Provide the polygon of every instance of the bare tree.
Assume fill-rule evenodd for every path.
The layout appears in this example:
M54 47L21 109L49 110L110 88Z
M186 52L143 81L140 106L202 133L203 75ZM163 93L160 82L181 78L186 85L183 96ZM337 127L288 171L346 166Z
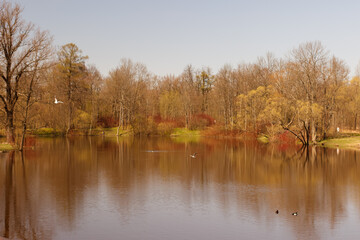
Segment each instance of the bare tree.
M26 23L21 17L22 10L19 5L4 1L0 3L0 73L2 80L1 85L0 96L6 115L6 132L7 142L15 145L15 136L14 115L15 107L19 98L19 89L23 81L25 74L31 72L35 71L43 66L43 63L47 61L49 57L49 50L51 43L51 39L48 33L37 29L36 30L34 25L30 23Z
M283 87L281 91L286 94L288 98L292 99L299 105L298 109L296 119L293 118L288 124L284 125L284 129L289 130L289 124L293 124L295 119L298 124L301 131L295 136L299 137L300 135L305 145L308 145L310 141L316 142L319 117L319 113L321 110L320 98L322 85L326 73L328 60L328 54L327 52L320 42L308 42L303 44L302 44L291 52L291 58L287 65L286 70L287 72L285 76L287 80L283 82Z
M182 100L183 111L185 114L185 127L189 129L192 117L192 116L195 111L197 102L196 90L196 86L195 75L193 67L191 65L187 65L180 77L182 83L180 89L181 96Z
M25 102L25 106L23 110L23 115L22 126L23 126L19 149L20 150L22 151L24 146L25 138L27 127L29 112L29 110L32 104L31 100L33 97L35 86L38 82L40 78L39 70L36 66L34 70L26 76L28 79L27 84L24 90Z
M321 129L322 138L326 139L327 135L327 131L330 129L331 123L335 126L337 126L338 118L337 112L339 112L338 104L339 100L339 94L341 90L344 86L348 79L349 70L343 61L333 56L329 61L328 64L327 70L324 74L323 82L321 84L321 92L320 101L323 108L323 113L322 120Z
M232 129L235 123L236 111L235 105L237 94L236 84L236 80L234 76L232 67L229 65L224 65L216 76L216 82L215 87L217 94L217 98L219 103L219 107L221 110L225 125L225 129Z
M121 65L112 71L111 71L107 80L107 90L112 103L114 107L115 112L117 112L118 124L117 134L119 136L120 128L124 128L125 124L125 117L129 110L127 103L129 100L129 95L132 81L134 77L133 64L130 60L123 59Z
M97 117L99 111L98 110L99 94L101 89L102 79L100 72L97 70L95 66L90 66L88 69L88 78L87 76L88 91L89 93L87 99L90 105L90 109L88 110L90 115L90 119L89 134L90 136L92 133L92 128L95 126L94 121Z
M134 63L129 59L123 59L120 66L119 66L110 72L109 77L106 81L105 91L108 95L108 99L113 107L113 114L118 120L118 126L117 135L120 135L120 129L130 125L133 127L134 131L139 127L139 121L145 121L144 119L148 115L146 105L145 94L150 79L150 75L145 66L139 63Z

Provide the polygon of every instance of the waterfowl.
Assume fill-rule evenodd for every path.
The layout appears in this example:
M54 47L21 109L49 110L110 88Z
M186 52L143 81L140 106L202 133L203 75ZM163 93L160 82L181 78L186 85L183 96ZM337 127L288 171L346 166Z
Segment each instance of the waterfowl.
M197 153L196 152L191 155L189 156L192 158L196 158Z
M278 214L279 214L279 210L276 210L275 213Z
M55 98L54 102L55 104L64 103L62 101L58 101L56 97Z
M298 214L298 212L296 212L292 213L293 216L297 216Z

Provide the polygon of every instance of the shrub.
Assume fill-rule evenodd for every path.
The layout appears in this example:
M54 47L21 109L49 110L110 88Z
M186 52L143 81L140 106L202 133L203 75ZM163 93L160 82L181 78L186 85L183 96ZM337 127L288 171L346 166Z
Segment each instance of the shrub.
M97 125L103 127L103 128L107 128L114 127L118 125L118 121L116 120L111 116L103 116L99 117L97 121Z
M76 116L74 120L74 123L76 127L81 129L85 129L89 128L91 122L91 118L90 114L87 113L83 111L79 110L78 109Z
M191 130L198 129L202 129L209 126L213 125L215 122L214 118L206 114L196 114L198 115L194 115L190 122L190 128Z
M158 133L161 135L170 135L173 129L176 128L176 123L172 122L163 122L159 124L157 130L158 128Z

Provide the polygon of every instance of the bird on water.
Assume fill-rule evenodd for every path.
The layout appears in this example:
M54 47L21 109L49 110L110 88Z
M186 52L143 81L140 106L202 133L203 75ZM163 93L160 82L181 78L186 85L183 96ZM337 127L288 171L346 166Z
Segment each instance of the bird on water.
M297 216L298 214L298 212L296 212L292 213L293 216Z
M276 210L275 213L278 214L279 214L279 210Z
M192 158L196 158L197 153L196 152L191 155L189 156Z

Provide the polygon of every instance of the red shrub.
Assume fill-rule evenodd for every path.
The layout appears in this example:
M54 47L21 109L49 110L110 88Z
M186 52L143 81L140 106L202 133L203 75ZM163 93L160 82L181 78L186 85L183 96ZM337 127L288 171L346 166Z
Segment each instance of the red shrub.
M99 117L97 121L97 125L105 128L114 127L118 125L118 121L116 120L111 116L103 116Z
M191 124L190 122L191 127L189 128L194 129L199 129L211 126L211 125L215 124L215 119L210 116L206 114L202 113L203 114L198 114L194 115L192 119L191 120Z
M286 131L278 135L276 140L278 141L278 150L281 151L285 151L290 147L291 147L295 146L296 140L295 136L288 131Z
M277 136L277 140L281 143L287 143L292 144L294 143L296 139L293 134L292 134L288 131L284 131L284 132L280 134Z
M159 115L153 117L155 123L159 125L160 124L162 123L167 125L171 125L175 128L176 127L182 127L184 126L184 122L183 119L177 119L163 118Z

